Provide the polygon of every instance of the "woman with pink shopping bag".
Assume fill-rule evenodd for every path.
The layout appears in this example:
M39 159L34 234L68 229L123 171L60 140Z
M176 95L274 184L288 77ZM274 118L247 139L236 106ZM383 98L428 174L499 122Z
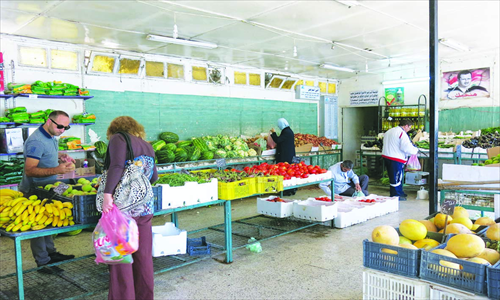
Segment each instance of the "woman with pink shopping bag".
M125 214L133 218L137 225L139 240L138 250L132 254L133 264L109 264L110 278L108 299L154 299L154 273L152 257L152 221L154 210L154 200L150 184L158 179L157 171L154 160L155 156L152 146L144 140L146 134L143 126L134 119L127 116L122 116L114 119L108 128L107 135L109 142L105 166L106 170L101 178L105 178L105 182L100 182L105 185L101 195L99 188L97 198L97 208L102 209L103 215L109 213L117 207ZM127 173L137 169L142 170L138 175L147 177L139 185L135 185L134 193L130 193L130 198L134 197L134 201L127 199L119 203L115 202L122 199L123 195L132 190L132 184L125 184ZM144 193L144 197L141 196L140 202L135 202L138 190Z
M403 188L404 166L407 161L407 157L411 155L416 155L418 152L418 148L413 145L407 133L413 127L413 122L409 120L404 119L400 121L398 128L397 126L384 133L382 154L388 174L390 182L390 197L398 196L400 201L406 201L407 195L404 193Z

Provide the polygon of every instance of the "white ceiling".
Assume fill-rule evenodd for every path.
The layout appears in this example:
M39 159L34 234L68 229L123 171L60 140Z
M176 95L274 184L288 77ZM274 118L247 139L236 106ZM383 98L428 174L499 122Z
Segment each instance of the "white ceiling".
M424 0L398 1L360 0L358 6L349 7L333 0L317 1L155 1L151 0L105 1L58 0L50 1L14 1L0 0L0 33L106 48L190 58L218 63L248 66L291 73L330 78L349 78L355 74L322 69L319 65L325 63L351 68L362 72L384 72L390 66L428 62L428 19L429 3ZM449 59L491 52L498 52L500 31L500 0L482 1L448 1L439 0L439 36L454 40L471 48L470 52L462 52L440 45L439 54L441 59ZM146 40L146 34L173 36L174 23L178 26L179 38L206 41L218 44L216 49L206 49L160 43ZM369 49L371 53L355 49L347 46ZM339 42L346 46L337 45L332 50L332 41ZM294 44L297 48L297 57L293 56Z

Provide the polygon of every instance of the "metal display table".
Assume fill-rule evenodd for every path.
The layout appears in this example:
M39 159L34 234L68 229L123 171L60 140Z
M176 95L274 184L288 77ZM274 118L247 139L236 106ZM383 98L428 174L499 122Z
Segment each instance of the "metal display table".
M224 224L197 230L189 233L196 235L208 230L215 232L224 233L224 249L216 254L226 254L225 263L233 262L232 251L243 247L247 244L247 239L251 236L261 236L261 241L314 226L319 223L312 223L280 219L277 223L274 218L260 215L233 222L231 218L231 201L218 200L184 207L156 211L154 217L171 213L171 220L177 227L178 223L177 212L224 203ZM35 231L17 232L13 233L0 229L1 234L14 240L15 248L15 255L18 299L23 300L25 296L24 274L35 272L43 267L23 271L22 262L21 241L41 237L68 232L80 229L93 228L97 224L77 224L77 225L58 228L52 228ZM80 264L74 271L89 269L100 270L91 276L100 278L98 283L93 284L80 282L71 276L57 275L58 279L72 286L76 291L62 291L66 293L80 292L79 296L63 295L54 294L54 298L67 298L71 299L89 296L96 293L95 289L105 289L106 278L107 267L103 264L96 266L92 259L94 254L85 256L62 262L55 263L47 266L66 264ZM155 269L155 274L157 274L211 257L211 256L192 259L174 256L167 256L161 262L158 258L154 259ZM332 194L334 190L334 179L327 179L293 186L285 187L284 190L319 184L323 182L331 182ZM15 274L10 274L0 277L2 284ZM0 290L0 299L12 299L1 290ZM173 264L168 260L176 260L181 263ZM42 277L37 277L34 281L30 276L30 284ZM237 244L233 247L233 235ZM261 194L254 194L244 198L256 196ZM233 234L233 225L237 230ZM56 280L52 280L55 285Z

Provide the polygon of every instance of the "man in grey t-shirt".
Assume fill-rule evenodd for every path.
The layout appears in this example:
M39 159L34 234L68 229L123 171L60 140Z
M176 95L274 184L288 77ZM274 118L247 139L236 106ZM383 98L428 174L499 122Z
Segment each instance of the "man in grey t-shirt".
M68 114L63 111L53 111L49 116L46 122L29 136L24 145L25 166L22 179L19 185L19 189L26 197L31 195L35 187L44 185L55 182L58 174L64 174L74 170L74 166L75 160L67 155L58 153L58 142L55 137L60 135L70 128L69 124L70 120ZM36 262L39 267L48 264L74 258L74 255L64 255L56 251L53 240L51 236L47 236L31 239L31 249ZM44 273L54 274L62 272L60 268L53 266L53 267L39 269Z

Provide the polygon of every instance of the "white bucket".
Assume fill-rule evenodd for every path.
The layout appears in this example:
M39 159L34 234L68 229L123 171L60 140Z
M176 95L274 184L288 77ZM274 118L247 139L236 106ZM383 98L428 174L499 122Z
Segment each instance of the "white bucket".
M417 200L427 200L429 196L429 195L428 191L423 188L425 187L420 187L422 188L418 191L417 192Z

